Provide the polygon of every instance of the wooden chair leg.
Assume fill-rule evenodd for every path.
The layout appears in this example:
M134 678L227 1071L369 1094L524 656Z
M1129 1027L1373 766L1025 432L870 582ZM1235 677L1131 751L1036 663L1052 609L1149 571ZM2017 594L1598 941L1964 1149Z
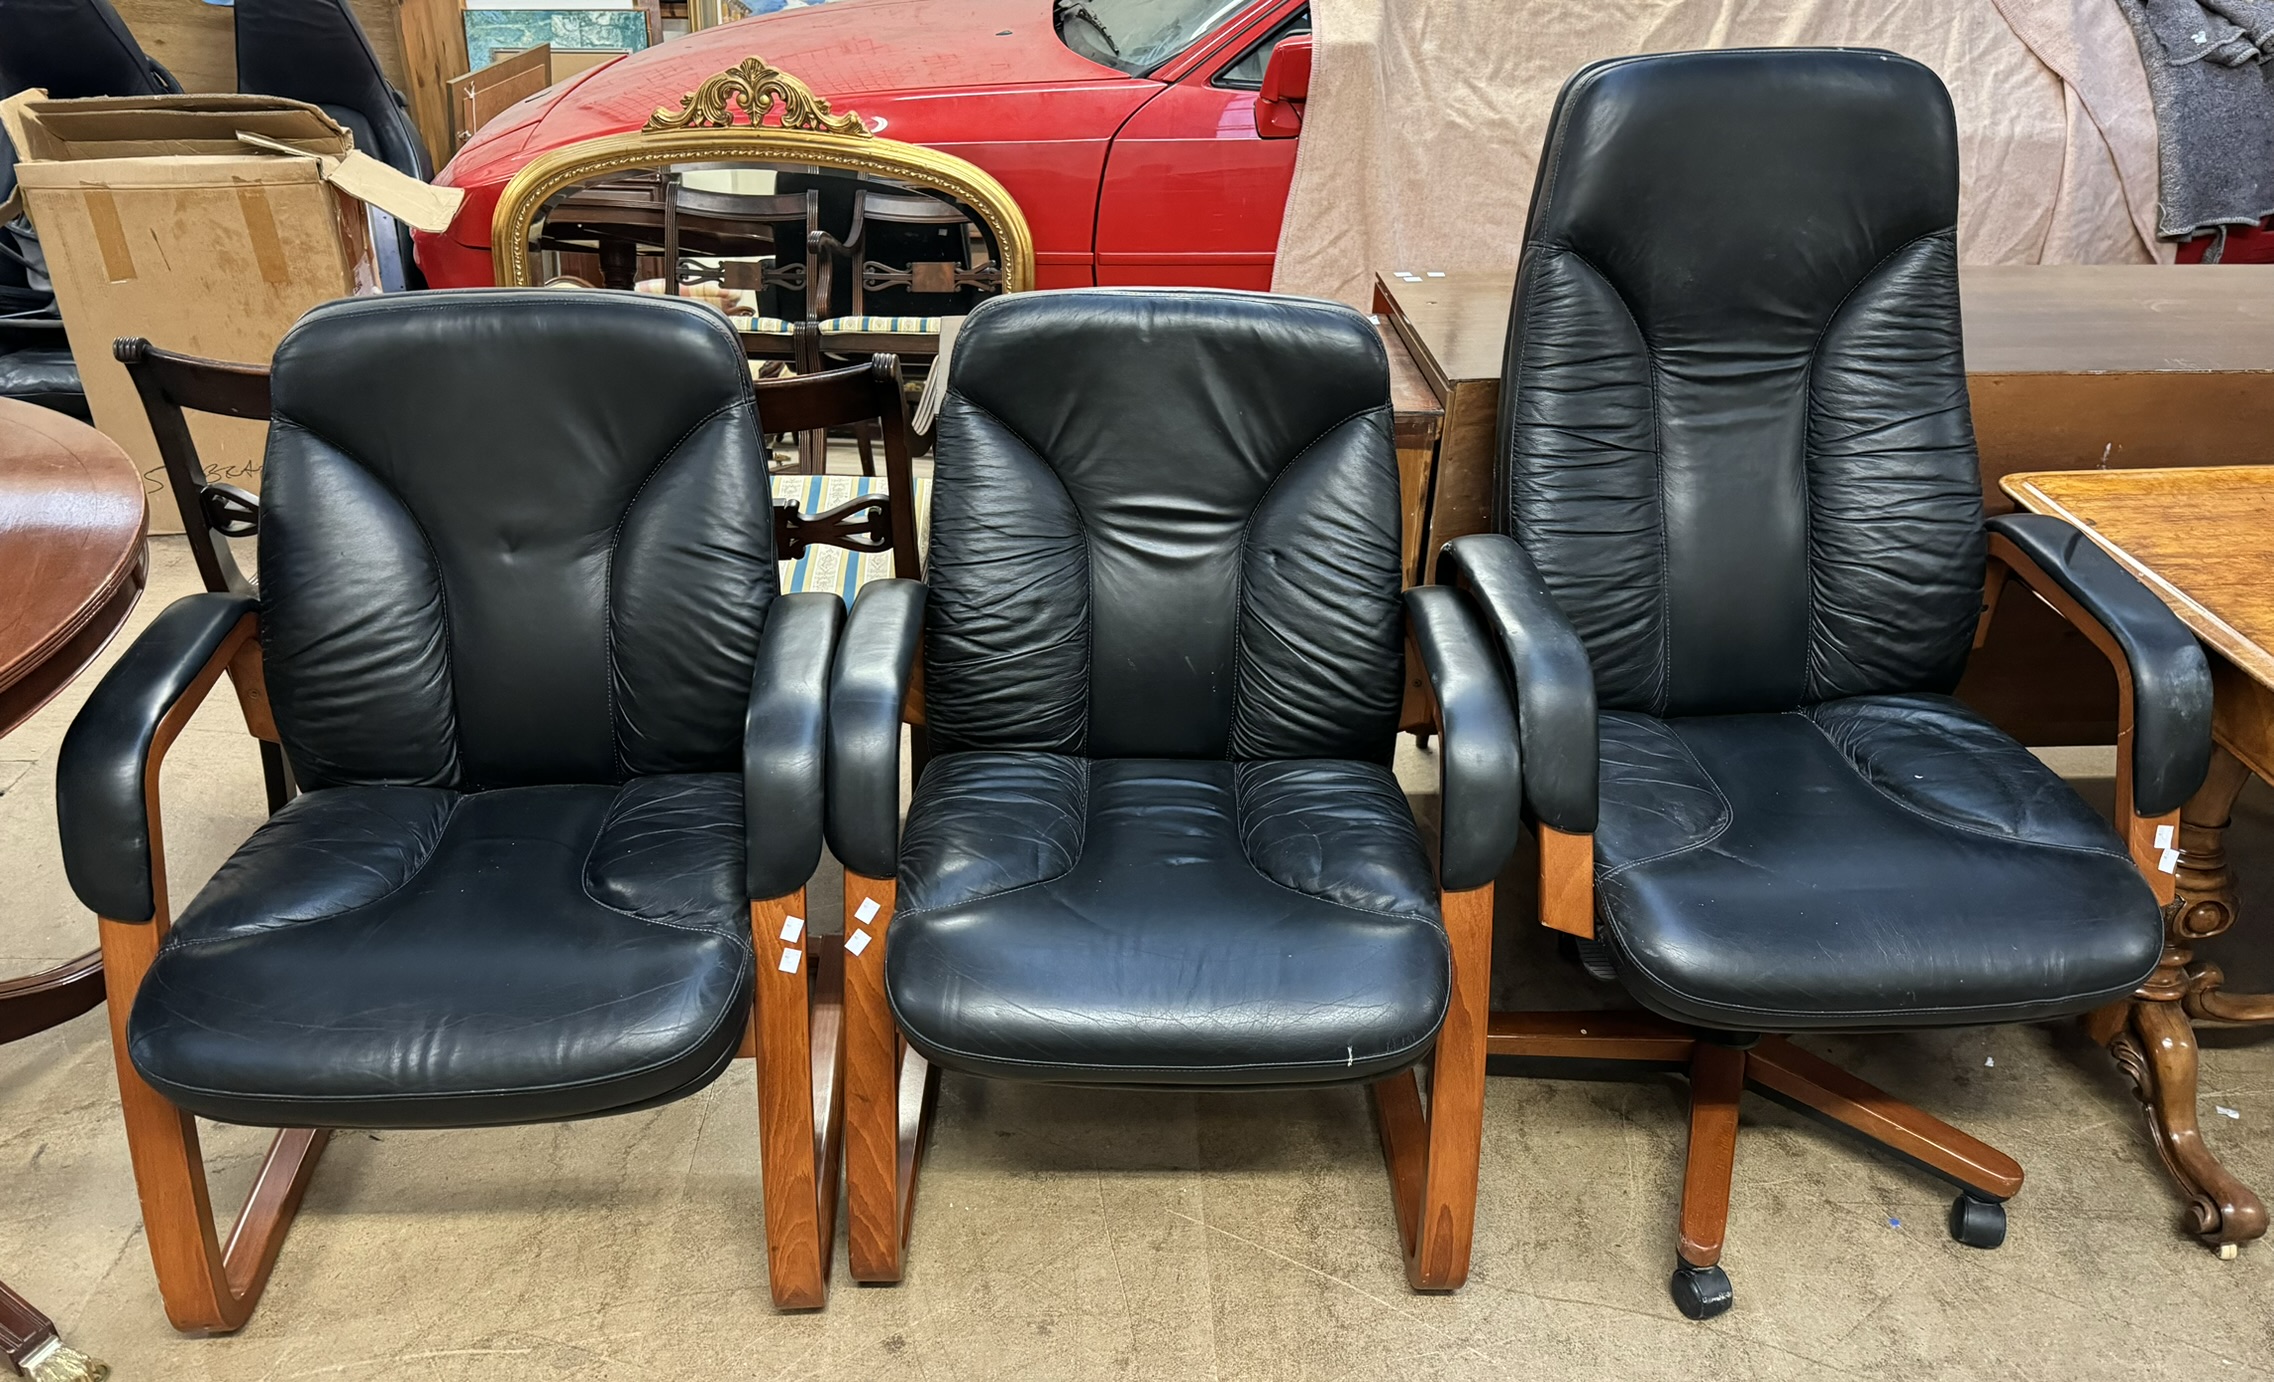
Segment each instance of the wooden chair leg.
M804 890L751 904L758 972L752 1028L755 1034L769 1277L774 1304L783 1309L815 1309L824 1305L834 1245L842 1107L838 1097L844 1062L842 972L835 940L811 936L806 925Z
M2003 1201L2020 1191L2023 1170L2013 1158L1778 1037L1765 1037L1750 1051L1745 1070L1746 1081L1788 1102L1844 1126L1989 1200Z
M847 1094L846 1161L849 1265L855 1280L875 1284L897 1283L902 1277L914 1210L918 1175L937 1093L938 1073L899 1036L884 993L883 966L889 926L896 903L896 883L847 872L845 885Z
M1391 1180L1409 1283L1417 1291L1451 1291L1464 1283L1469 1269L1481 1146L1494 889L1487 887L1443 895L1442 910L1453 954L1451 1002L1430 1061L1428 1106L1424 1112L1418 1071L1408 1070L1372 1086L1373 1102Z
M1740 1100L1748 1060L1744 1049L1701 1040L1693 1047L1690 1075L1690 1127L1680 1215L1679 1258L1686 1264L1699 1268L1717 1266L1723 1250L1732 1186Z
M311 1129L286 1129L277 1134L225 1245L219 1238L194 1119L142 1080L128 1056L126 1027L135 994L167 928L161 918L143 923L100 921L112 1038L130 1154L137 1182L146 1233L167 1316L179 1331L225 1333L241 1327L257 1304L329 1132Z

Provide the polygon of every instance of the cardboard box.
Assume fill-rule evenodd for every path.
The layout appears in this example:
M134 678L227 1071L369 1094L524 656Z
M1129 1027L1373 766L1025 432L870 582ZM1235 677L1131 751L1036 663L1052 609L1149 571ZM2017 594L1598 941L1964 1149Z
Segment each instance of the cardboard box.
M0 103L0 118L18 150L19 193L40 239L96 425L135 457L150 495L152 531L182 531L142 404L111 346L118 337L143 336L165 349L225 360L266 364L284 333L308 309L326 300L379 291L369 206L430 232L447 228L464 193L430 186L353 150L351 134L314 105L268 97L222 94L50 101L36 90ZM191 425L209 477L256 490L266 430L262 423L192 414Z

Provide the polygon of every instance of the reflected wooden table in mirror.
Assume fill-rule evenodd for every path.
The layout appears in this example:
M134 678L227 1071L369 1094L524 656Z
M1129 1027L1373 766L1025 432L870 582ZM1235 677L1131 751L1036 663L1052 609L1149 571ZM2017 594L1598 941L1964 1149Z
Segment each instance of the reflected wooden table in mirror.
M2231 928L2236 919L2236 888L2223 843L2235 801L2252 774L2274 783L2274 466L2241 465L2158 469L2025 472L2004 476L2002 491L2023 508L2070 521L2160 596L2195 634L2208 655L2214 684L2213 757L2207 781L2181 812L2176 904L2168 913L2166 946L2161 966L2126 1012L2096 1014L2094 1036L2107 1044L2134 1081L2165 1164L2190 1201L2189 1229L2224 1254L2267 1231L2267 1211L2258 1196L2228 1172L2204 1142L2197 1116L2197 1050L2192 1024L2274 1024L2274 995L2229 992L2219 966L2197 958L2196 945Z
M0 735L29 719L93 660L127 619L146 583L146 503L143 483L131 459L109 438L70 417L18 401L0 399L0 587L9 593L0 604ZM0 981L0 1043L22 1039L93 1009L105 996L99 952L90 952L44 972ZM53 1323L0 1282L0 1354L33 1379L95 1378L109 1371L62 1346Z

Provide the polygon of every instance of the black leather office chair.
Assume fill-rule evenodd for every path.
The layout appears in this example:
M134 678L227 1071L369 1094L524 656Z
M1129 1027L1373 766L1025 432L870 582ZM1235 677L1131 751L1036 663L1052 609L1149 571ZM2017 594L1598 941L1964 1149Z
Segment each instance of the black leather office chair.
M181 90L169 72L145 54L107 0L10 0L0 6L0 97L39 87L55 99L166 94ZM0 229L0 397L18 398L91 422L81 382L45 273L44 260L28 219L20 217ZM0 133L0 199L14 192L16 150Z
M238 0L233 11L239 91L288 98L317 105L350 130L357 149L412 177L427 181L433 174L430 159L402 95L389 84L368 39L345 0ZM415 264L410 228L374 211L375 224L383 218L390 233L380 236L381 284L390 291L425 286Z
M825 1285L835 1199L833 1098L812 1095L811 1009L834 1004L828 964L776 968L779 941L818 858L826 677L844 607L831 595L779 597L765 462L746 363L727 323L694 304L620 294L480 292L331 303L310 313L278 347L264 479L258 593L196 593L165 610L102 681L65 736L57 803L68 877L100 922L124 1112L152 1251L169 1316L180 1329L234 1330L253 1308L327 1128L483 1127L634 1111L700 1091L739 1054L759 1053L769 1252L777 1298L815 1306ZM227 671L258 730L280 740L304 791L268 819L175 918L154 816L161 755L204 694ZM192 1115L283 1129L225 1251L211 1216ZM768 942L766 973L755 973L753 930Z
M1364 1082L1373 1085L1413 1285L1450 1290L1466 1277L1478 1158L1492 882L1517 832L1514 725L1484 632L1453 591L1400 592L1398 502L1385 355L1366 319L1336 304L1226 292L1081 291L990 299L968 318L940 422L928 581L872 582L857 600L832 684L829 799L831 847L846 866L847 1175L851 1270L861 1281L899 1280L923 1120L934 1069L1038 1082L1220 1088ZM1389 765L1412 638L1444 725L1445 830L1435 870ZM918 710L931 750L903 828L898 809L903 708ZM1415 1066L1431 1068L1426 1116Z
M2116 832L2023 747L1951 697L1984 607L1986 538L1961 346L1955 226L1959 180L1952 105L1932 71L1898 55L1864 50L1762 50L1660 55L1596 63L1570 80L1553 114L1532 202L1504 369L1499 534L1456 541L1444 562L1504 639L1517 701L1527 805L1540 827L1543 917L1665 1021L1562 1015L1495 1019L1493 1053L1687 1063L1693 1104L1675 1302L1699 1319L1731 1304L1721 1257L1740 1089L1747 1084L1846 1126L1960 1185L1950 1230L1962 1243L1995 1247L2022 1171L2012 1160L1770 1034L2039 1021L2122 1003L2157 969L2171 876L2154 868L2153 835L2201 779L2208 755L2209 684L2202 654L2165 607L2076 534L2046 518L1998 518L1988 526L1987 553L2068 605L2125 655L2131 706Z
M0 7L0 95L12 95L32 87L44 88L52 99L180 93L181 87L169 72L143 51L108 0L10 0Z

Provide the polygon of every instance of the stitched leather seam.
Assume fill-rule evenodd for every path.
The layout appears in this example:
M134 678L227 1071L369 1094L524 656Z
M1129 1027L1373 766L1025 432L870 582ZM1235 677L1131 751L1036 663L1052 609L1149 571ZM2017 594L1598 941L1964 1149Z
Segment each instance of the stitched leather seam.
M683 1062L685 1053L667 1057L633 1069L582 1080L465 1090L453 1090L442 1093L425 1092L311 1095L275 1094L222 1089L167 1080L175 1088L226 1098L250 1099L265 1102L308 1104L345 1102L386 1104L432 1101L446 1104L467 1099L557 1092L596 1087L628 1080ZM748 1000L726 1003L710 1027L696 1040L695 1046L709 1041L739 1012L752 1017Z
M613 574L623 530L649 484L696 433L750 401L749 396L719 406L693 423L648 470L623 508L611 533L602 585L604 654L607 672L606 685L612 760L620 777L632 777L617 730L615 686L617 681L616 634L613 612ZM758 426L754 406L751 419L753 433Z
M1821 628L1814 538L1813 477L1816 456L1815 441L1817 416L1816 372L1824 339L1840 320L1852 300L1875 281L1890 262L1926 241L1944 236L1945 231L1929 231L1891 250L1854 282L1822 324L1809 349L1803 392L1807 413L1802 444L1801 484L1803 488L1804 556L1808 586L1809 631L1804 657L1804 696L1821 696L1824 690L1818 676L1817 636Z
M2063 997L2024 1002L1983 1005L1946 1005L1862 1010L1837 1014L1843 1027L1849 1023L1862 1023L1880 1019L1900 1019L1941 1015L1975 1016L2009 1010L2036 1011L2053 1007L2067 1012L2096 1006L2089 994L2084 1001ZM1648 985L1696 1007L1758 1016L1775 1022L1787 1016L1791 1009L1774 1009L1704 998L1665 981L1634 958L1615 925L1607 929L1625 969L1633 971ZM2130 993L2155 969L2153 965L2137 981L2094 993L2109 998ZM1605 898L1606 908L1616 916L1616 902Z
M898 918L926 915L984 901L994 901L1026 891L1048 886L1062 881L1078 866L1086 850L1091 794L1091 761L1085 756L1053 754L1050 757L1064 757L1076 765L1080 808L1076 813L1076 838L1072 854L1065 868L1052 875L995 891L960 896L955 901L934 906L913 908L898 905L893 914Z
M1427 921L1443 926L1441 913L1397 911L1349 903L1306 891L1276 878L1256 864L1250 844L1245 799L1245 785L1259 759L1235 763L1232 794L1233 827L1240 844L1243 860L1254 874L1269 885L1310 901L1344 910L1391 919Z
M1652 726L1676 745L1713 792L1720 809L1719 818L1703 837L1672 849L1597 872L1598 882L1606 882L1629 870L1706 848L1717 842L1730 829L1734 819L1733 809L1715 778L1705 769L1689 745L1680 736L1661 726Z
M609 803L578 867L578 890L593 904L621 916L648 924L692 933L712 935L735 942L746 951L754 953L754 941L746 925L747 908L739 908L737 921L722 928L686 924L643 915L620 908L597 897L592 891L591 866L599 844L611 825L620 819L619 809L624 799L620 789ZM747 824L737 835L747 836Z
M1086 755L1088 751L1094 681L1095 640L1094 557L1086 517L1064 480L1039 447L994 412L950 383L947 397L960 401L987 418L1022 447L1058 485L1075 519L1082 542L1085 591L1082 625L1085 651L1082 670L1084 689L1080 730L1072 755Z
M1197 1070L1219 1073L1308 1069L1343 1069L1329 1059L1274 1062L1254 1062L1235 1065L1170 1066L1047 1061L999 1057L970 1051L926 1037L924 1041L941 1051L975 1063L1020 1068L1077 1071L1160 1072L1166 1075L1188 1077ZM1426 1038L1390 1052L1369 1057L1369 1065L1385 1062L1415 1063L1434 1046L1444 1026L1442 1015ZM911 1029L887 985L887 996L896 1023L903 1032ZM1451 963L1449 942L1446 950L1448 971Z
M1241 526L1234 572L1233 611L1234 648L1230 679L1232 710L1222 757L1230 762L1239 732L1241 716L1240 673L1244 658L1246 611L1245 600L1250 537L1255 520L1279 485L1313 450L1352 422L1379 410L1380 405L1370 405L1354 411L1319 432L1282 465L1253 503Z
M1589 270L1624 311L1645 351L1651 397L1652 453L1656 475L1656 513L1653 525L1659 557L1658 606L1659 639L1658 684L1652 702L1654 714L1663 717L1671 701L1672 672L1671 659L1671 572L1666 515L1663 406L1659 382L1660 370L1654 345L1629 303L1598 265L1576 249L1566 246L1560 251Z
M450 708L450 788L454 790L463 778L463 756L459 745L460 730L455 669L453 625L448 604L447 581L434 543L422 522L401 494L353 451L312 428L273 410L271 426L279 424L300 432L337 452L360 470L396 503L420 537L433 575L442 616L442 634L441 647L445 673L449 680Z
M1921 819L1946 828L2016 847L2040 848L2115 859L2130 863L2129 854L2097 846L2071 845L2030 839L1985 828L1938 815L1889 791L1866 772L1864 760L1831 735L1815 718L1813 706L1783 713L1802 718L1838 753L1852 765L1858 779L1888 802Z
M178 928L169 933L163 946L184 949L214 944L234 942L290 931L303 926L346 918L385 902L416 882L430 863L463 804L473 794L453 792L453 798L438 828L414 866L386 892L345 909L311 917L285 919L276 924L264 925L252 930L237 930L225 935L209 936L185 936ZM417 788L413 790L452 790L432 788Z

